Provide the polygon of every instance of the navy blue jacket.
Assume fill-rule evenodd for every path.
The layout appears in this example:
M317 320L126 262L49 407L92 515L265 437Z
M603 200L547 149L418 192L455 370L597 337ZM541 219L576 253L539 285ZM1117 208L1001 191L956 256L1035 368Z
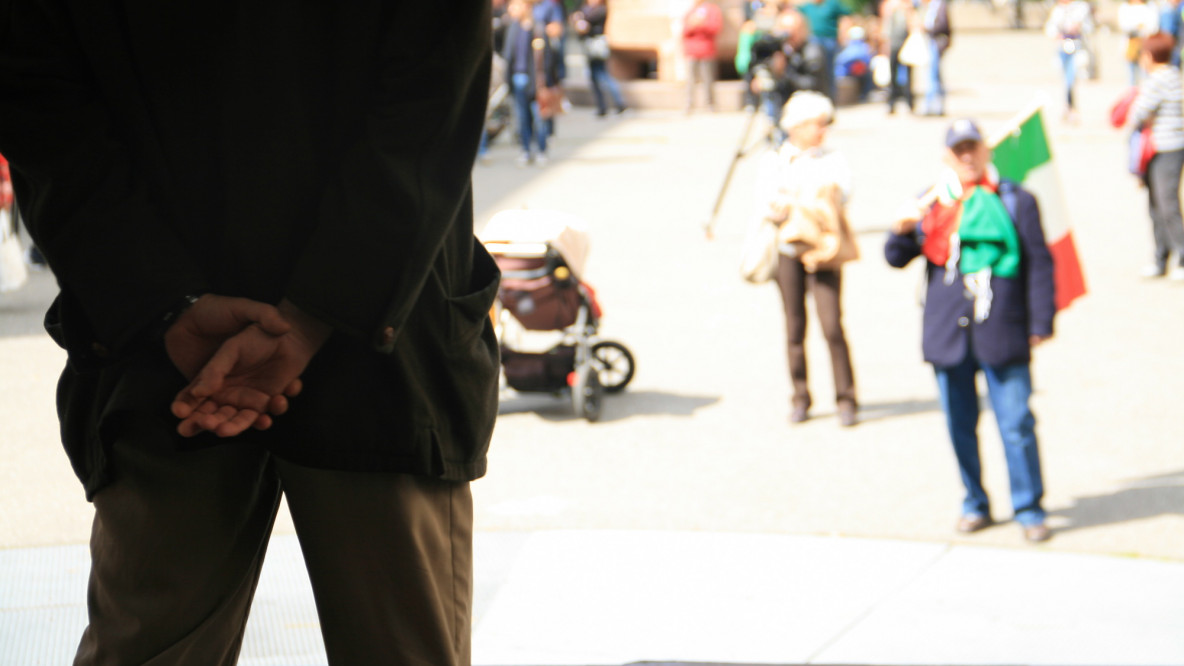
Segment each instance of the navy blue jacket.
M1034 196L1016 185L1003 181L1001 191L1011 188L1014 193L1014 219L1021 245L1021 268L1018 278L991 277L993 300L989 316L981 323L974 322L973 299L966 293L961 276L949 285L945 284L946 268L927 261L926 273L927 283L923 319L922 351L926 361L943 368L961 363L969 350L981 364L995 366L1030 362L1029 335L1052 336L1055 311L1053 265L1044 235L1038 205ZM890 233L885 246L885 258L890 265L901 269L921 254L921 241L916 231L905 234Z

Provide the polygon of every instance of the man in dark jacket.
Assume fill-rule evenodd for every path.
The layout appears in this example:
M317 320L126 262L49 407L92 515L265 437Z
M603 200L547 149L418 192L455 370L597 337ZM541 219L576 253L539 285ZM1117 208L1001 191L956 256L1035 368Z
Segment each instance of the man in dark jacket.
M925 360L934 365L940 398L966 493L957 529L970 533L992 525L988 498L982 485L977 430L979 411L976 376L980 370L984 374L1006 453L1014 515L1028 541L1040 542L1050 538L1042 505L1043 484L1033 415L1028 404L1031 392L1030 349L1052 337L1055 310L1052 261L1043 233L1038 205L1034 197L1014 183L1000 180L991 163L991 152L976 124L968 119L954 122L946 134L946 158L951 178L935 187L936 201L900 218L886 242L885 253L889 265L902 268L919 255L927 259L922 348Z
M205 3L129 3L87 0L0 1L0 149L9 159L30 232L46 256L62 290L47 316L47 327L70 357L59 386L59 411L67 454L95 507L89 616L76 663L233 664L281 494L286 495L311 577L330 663L469 663L472 509L468 482L483 475L496 410L498 359L487 312L497 289L497 268L473 236L470 176L488 92L491 18L488 0L436 3L381 1L296 4L270 0Z
M809 23L799 11L791 8L778 15L773 32L757 40L753 47L753 62L765 67L769 73L768 81L754 81L754 92L763 93L762 101L773 128L775 145L780 145L785 139L784 131L780 129L780 119L783 107L793 93L802 90L811 90L828 96L833 74L828 68L825 50L820 42L812 36Z

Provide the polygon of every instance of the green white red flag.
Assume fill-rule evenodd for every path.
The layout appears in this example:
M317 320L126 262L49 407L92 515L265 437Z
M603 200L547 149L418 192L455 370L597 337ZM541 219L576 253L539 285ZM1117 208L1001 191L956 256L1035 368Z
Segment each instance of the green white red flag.
M1074 300L1086 293L1084 275L1069 222L1068 211L1055 167L1040 107L1021 115L1008 132L993 143L993 161L1001 177L1021 184L1036 197L1040 208L1044 232L1054 264L1055 298L1057 310L1064 309Z

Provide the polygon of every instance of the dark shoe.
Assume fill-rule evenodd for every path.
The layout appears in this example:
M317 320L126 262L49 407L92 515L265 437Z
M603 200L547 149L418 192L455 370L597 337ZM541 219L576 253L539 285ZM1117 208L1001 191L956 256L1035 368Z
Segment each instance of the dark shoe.
M792 425L793 424L802 423L808 419L808 408L804 406L794 406L788 419Z
M616 113L619 115L625 113L628 107L624 106L621 106L617 108Z
M993 522L989 515L977 514L965 514L959 520L956 527L957 531L963 533L973 533L991 526Z
M842 403L838 405L838 414L840 425L844 427L850 427L854 426L858 423L857 410L856 406L850 403Z
M1023 527L1024 539L1030 543L1039 543L1047 541L1051 538L1052 534L1050 529L1043 523L1031 525Z

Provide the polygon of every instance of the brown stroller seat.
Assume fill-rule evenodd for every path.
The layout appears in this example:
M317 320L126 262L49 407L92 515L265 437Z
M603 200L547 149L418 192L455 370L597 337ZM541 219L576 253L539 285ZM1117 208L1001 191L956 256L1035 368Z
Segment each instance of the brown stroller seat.
M497 301L501 310L526 331L555 331L561 335L560 343L540 353L516 349L506 342L506 321L497 320L505 381L510 387L519 392L570 392L576 413L593 422L599 418L602 392L622 391L633 375L633 358L628 349L618 342L598 339L598 329L601 312L592 289L581 281L587 250L587 237L582 223L573 216L552 211L512 210L496 214L481 233L482 240L503 273Z

